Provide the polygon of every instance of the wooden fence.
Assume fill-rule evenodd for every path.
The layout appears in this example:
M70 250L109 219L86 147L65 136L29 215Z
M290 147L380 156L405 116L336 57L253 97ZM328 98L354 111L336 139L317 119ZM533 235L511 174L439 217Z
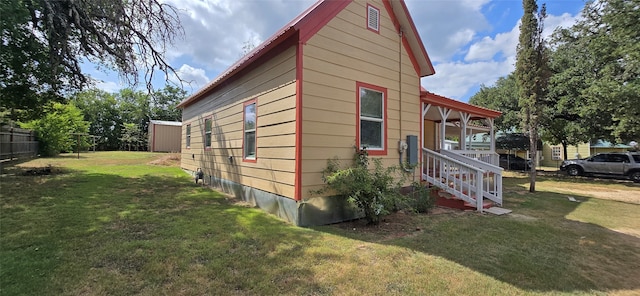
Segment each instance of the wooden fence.
M7 161L20 158L36 157L38 150L38 143L33 132L29 130L17 128L13 128L6 126L2 126L0 129L0 161Z

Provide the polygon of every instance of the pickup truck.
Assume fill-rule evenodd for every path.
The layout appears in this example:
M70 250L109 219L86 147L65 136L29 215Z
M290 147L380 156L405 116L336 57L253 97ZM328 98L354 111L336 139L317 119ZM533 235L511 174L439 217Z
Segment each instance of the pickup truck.
M623 177L628 178L635 182L640 182L640 153L634 153L630 152L624 153L621 152L617 153L602 153L583 159L566 160L561 163L560 169L567 172L569 176L575 176L588 174L607 175L617 177Z

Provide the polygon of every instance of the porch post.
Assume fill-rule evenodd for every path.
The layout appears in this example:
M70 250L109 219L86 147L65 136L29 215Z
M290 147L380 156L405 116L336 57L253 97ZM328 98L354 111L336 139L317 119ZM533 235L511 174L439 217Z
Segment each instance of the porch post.
M467 150L467 141L466 143L467 129L468 123L471 117L471 114L460 111L459 112L461 120L461 128L460 135L459 150Z
M424 148L424 139L425 127L424 125L425 117L427 113L431 106L431 104L427 104L423 102L422 105L422 118L421 122L422 130L423 135L421 135L421 142L420 153L422 153L422 148Z
M488 122L490 129L490 151L494 153L495 153L495 140L494 123L494 119L489 117Z
M440 131L440 150L444 150L445 148L446 125L446 121L452 110L445 107L438 106L438 109L441 116Z
M487 121L490 129L490 150L492 154L491 159L493 165L499 166L499 157L496 153L495 138L494 123L494 119L489 117Z

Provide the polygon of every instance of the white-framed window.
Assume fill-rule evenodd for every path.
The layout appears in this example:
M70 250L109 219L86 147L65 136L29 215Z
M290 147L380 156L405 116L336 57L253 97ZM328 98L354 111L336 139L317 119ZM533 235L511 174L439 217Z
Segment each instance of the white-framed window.
M386 89L372 85L361 83L357 83L357 105L358 125L357 129L358 139L357 138L359 149L365 149L372 155L386 155L387 151L387 127L386 122L387 94Z
M257 116L256 99L254 99L244 103L243 108L243 161L254 162L256 161L257 149L256 142L257 120Z
M190 148L191 140L191 124L187 124L186 127L186 133L185 131L186 139L186 148Z
M205 121L205 128L204 139L205 149L211 149L212 141L212 118L206 118Z
M380 10L377 8L369 4L367 4L367 28L375 32L379 32L380 28Z
M553 146L555 147L552 147L552 160L560 160L562 159L561 154L561 147L557 146Z

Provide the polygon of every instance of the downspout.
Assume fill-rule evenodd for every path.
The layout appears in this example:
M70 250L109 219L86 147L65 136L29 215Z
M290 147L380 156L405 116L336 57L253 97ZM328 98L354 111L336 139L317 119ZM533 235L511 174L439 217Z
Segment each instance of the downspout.
M399 109L400 113L399 118L399 138L398 142L399 160L399 164L403 171L408 172L414 172L414 169L405 167L405 163L403 163L403 155L407 148L407 143L402 138L403 131L402 124L403 120L402 97L402 44L403 32L401 27L399 27L399 38L398 45L399 43L398 58L398 74L399 78L398 81L399 85L398 89L399 93Z

